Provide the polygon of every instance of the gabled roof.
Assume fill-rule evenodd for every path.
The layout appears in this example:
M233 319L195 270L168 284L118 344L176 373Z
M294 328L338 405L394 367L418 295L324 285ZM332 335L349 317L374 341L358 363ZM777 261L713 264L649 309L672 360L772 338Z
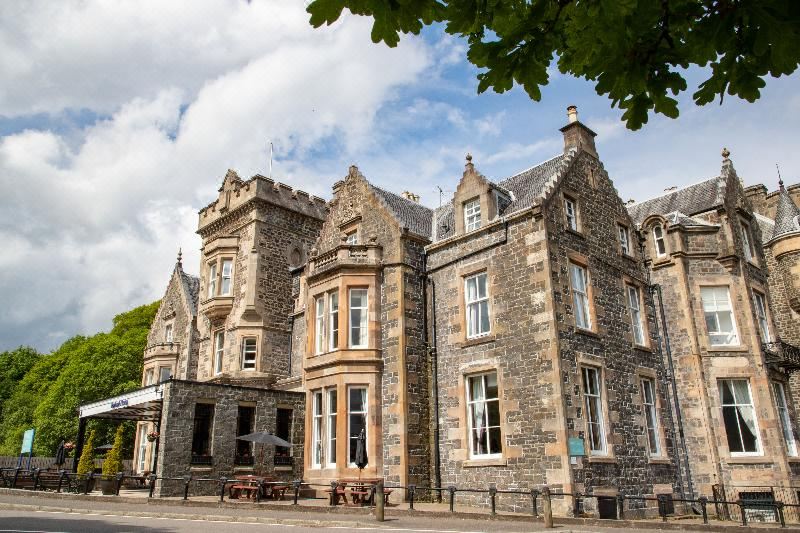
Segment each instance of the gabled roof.
M780 191L776 210L774 231L771 236L772 239L790 233L800 231L799 223L800 209L794 203L781 182Z
M641 224L649 215L665 215L669 213L678 212L691 216L711 210L722 205L725 191L725 180L721 177L714 177L686 187L665 193L657 197L641 202L629 205L627 210L636 224Z
M428 238L431 238L431 227L433 212L432 210L420 204L370 184L370 186L377 196L397 221L400 226L408 229L411 233Z
M509 193L512 199L511 203L504 209L502 214L510 214L530 207L546 192L547 186L550 182L563 168L569 154L560 154L501 181L493 185L502 191ZM453 235L455 228L453 200L434 210L433 234L431 239L435 242L445 239Z
M180 272L181 278L191 314L193 316L197 316L198 304L199 297L200 281L199 277L194 276L184 273L181 268Z

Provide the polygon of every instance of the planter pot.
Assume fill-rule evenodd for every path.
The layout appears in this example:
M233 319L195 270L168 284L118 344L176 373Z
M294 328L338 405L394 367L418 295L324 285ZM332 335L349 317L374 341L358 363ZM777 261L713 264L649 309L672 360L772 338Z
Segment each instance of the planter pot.
M88 492L86 493L92 492L95 488L97 479L93 478L89 479L89 477L79 480L78 491L81 492Z
M116 484L117 482L115 478L111 478L109 479L100 479L100 487L103 495L116 495Z
M155 442L157 439L157 437L152 437L148 436L147 439L148 442Z

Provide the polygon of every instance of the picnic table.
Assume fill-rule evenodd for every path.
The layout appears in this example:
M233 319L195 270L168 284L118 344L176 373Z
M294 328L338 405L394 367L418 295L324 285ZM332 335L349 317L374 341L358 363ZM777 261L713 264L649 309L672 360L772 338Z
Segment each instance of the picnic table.
M258 499L260 490L260 496L263 498L285 499L285 493L288 488L288 483L268 477L263 477L251 475L246 475L242 476L236 476L234 483L229 488L229 498L234 499L240 498L243 494L247 499Z
M360 478L356 479L348 478L337 480L337 488L335 497L337 502L341 498L346 505L374 505L374 498L376 486L380 479L376 478ZM392 493L392 489L384 489L384 494L386 498ZM350 503L348 503L347 498L348 493L350 496ZM332 492L329 488L326 492Z

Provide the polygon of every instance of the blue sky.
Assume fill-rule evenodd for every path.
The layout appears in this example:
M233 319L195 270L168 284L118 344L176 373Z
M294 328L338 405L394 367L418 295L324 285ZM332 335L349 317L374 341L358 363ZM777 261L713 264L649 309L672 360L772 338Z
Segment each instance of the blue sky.
M223 2L155 3L144 9L136 2L33 2L0 4L0 165L0 236L7 252L0 260L0 289L6 297L0 313L0 350L26 343L49 351L71 335L109 329L113 315L162 296L179 247L183 247L185 270L198 272L200 240L194 233L197 210L211 201L228 167L245 177L268 171L268 141L275 143L274 178L327 199L332 185L355 163L373 183L397 192L412 190L429 206L438 205L437 187L451 191L460 177L466 152L472 152L477 168L491 179L501 179L559 153L567 105L578 105L581 120L596 131L599 154L623 198L645 199L672 185L685 185L718 173L724 145L746 184L763 182L774 189L778 162L787 181L794 184L800 165L797 128L800 117L799 76L769 81L760 101L752 105L732 98L697 109L690 94L704 76L700 68L688 72L690 90L682 96L678 121L654 116L640 132L627 131L607 99L596 94L591 83L559 74L556 69L538 104L517 87L505 94L477 93L476 69L466 62L464 43L432 27L421 36L405 38L396 50L370 43L368 20L346 16L331 28L310 29L300 1Z

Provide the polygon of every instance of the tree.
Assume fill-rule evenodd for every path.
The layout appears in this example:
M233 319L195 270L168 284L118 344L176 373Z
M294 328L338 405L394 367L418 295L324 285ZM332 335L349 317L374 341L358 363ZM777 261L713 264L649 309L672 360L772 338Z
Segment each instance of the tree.
M6 400L12 396L18 384L26 374L42 355L34 349L26 346L21 346L17 349L0 353L0 413L2 413L3 405Z
M89 437L84 446L80 457L77 469L77 474L82 475L88 474L94 471L94 458L95 436L95 431L93 430L89 433Z
M115 436L114 443L111 449L106 455L102 467L102 474L105 476L114 476L123 470L122 455L121 457L124 435L124 428L121 424L117 429Z
M315 0L306 7L314 28L336 21L344 9L373 18L372 41L397 46L400 33L418 34L425 25L443 22L447 33L467 38L469 61L483 70L478 75L478 93L491 88L501 94L519 83L533 100L541 100L541 88L549 82L547 69L554 60L562 73L592 81L599 95L607 95L613 106L626 110L622 117L630 129L639 129L648 119L650 110L675 119L679 113L675 96L688 88L683 74L691 66L705 67L710 75L692 95L696 105L703 105L731 94L752 102L759 98L767 75L778 77L793 73L800 62L800 3L796 0L662 0L658 1L608 0L577 1L569 0Z

